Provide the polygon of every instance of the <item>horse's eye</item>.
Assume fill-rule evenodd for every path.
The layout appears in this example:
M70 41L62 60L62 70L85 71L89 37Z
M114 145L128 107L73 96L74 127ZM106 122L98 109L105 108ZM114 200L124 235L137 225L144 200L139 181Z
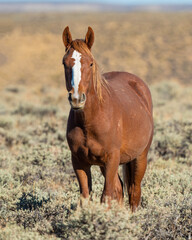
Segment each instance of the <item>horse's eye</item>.
M91 68L93 65L93 63L91 63L90 66Z

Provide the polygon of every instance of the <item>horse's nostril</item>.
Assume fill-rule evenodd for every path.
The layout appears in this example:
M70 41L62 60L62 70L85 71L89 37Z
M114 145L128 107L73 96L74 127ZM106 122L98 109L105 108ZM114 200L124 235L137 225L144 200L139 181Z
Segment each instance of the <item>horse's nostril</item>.
M69 93L68 98L68 99L71 103L72 99L72 95L73 94Z

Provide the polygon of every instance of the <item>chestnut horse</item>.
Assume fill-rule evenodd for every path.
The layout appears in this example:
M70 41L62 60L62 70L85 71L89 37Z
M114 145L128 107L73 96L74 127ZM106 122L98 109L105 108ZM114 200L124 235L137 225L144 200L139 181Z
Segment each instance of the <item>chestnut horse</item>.
M134 75L126 72L109 72L101 75L97 64L91 52L91 48L94 41L94 31L89 27L84 40L77 39L73 40L68 26L63 30L63 40L66 50L63 60L65 71L66 87L69 94L68 98L71 108L68 119L67 132L67 139L71 151L73 167L79 183L81 196L87 199L92 190L91 175L91 165L99 165L105 180L104 188L101 200L103 202L107 200L115 199L121 203L123 199L123 184L118 173L118 166L123 163L123 177L128 193L130 206L133 212L139 204L141 193L141 182L145 172L147 164L147 154L152 141L153 133L152 103L150 91L145 83L140 79Z

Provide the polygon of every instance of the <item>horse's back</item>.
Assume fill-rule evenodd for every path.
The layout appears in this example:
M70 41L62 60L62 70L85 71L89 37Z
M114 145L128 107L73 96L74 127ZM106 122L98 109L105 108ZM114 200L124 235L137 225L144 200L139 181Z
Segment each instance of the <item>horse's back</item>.
M134 93L138 96L140 100L147 108L151 115L152 113L152 103L151 94L149 89L145 82L136 76L130 73L126 72L108 72L103 74L104 77L107 81L112 89L116 91L119 89L126 91L126 89L130 89L134 91Z

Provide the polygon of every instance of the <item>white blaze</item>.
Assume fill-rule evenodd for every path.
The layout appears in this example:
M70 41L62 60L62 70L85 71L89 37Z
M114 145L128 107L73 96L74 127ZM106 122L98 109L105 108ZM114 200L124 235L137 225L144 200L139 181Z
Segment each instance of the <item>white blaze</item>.
M72 55L72 58L75 60L74 65L72 68L72 79L71 83L73 88L74 88L74 92L73 96L78 99L79 98L78 87L79 89L79 84L81 80L81 61L80 63L81 58L81 54L75 50L74 51Z

